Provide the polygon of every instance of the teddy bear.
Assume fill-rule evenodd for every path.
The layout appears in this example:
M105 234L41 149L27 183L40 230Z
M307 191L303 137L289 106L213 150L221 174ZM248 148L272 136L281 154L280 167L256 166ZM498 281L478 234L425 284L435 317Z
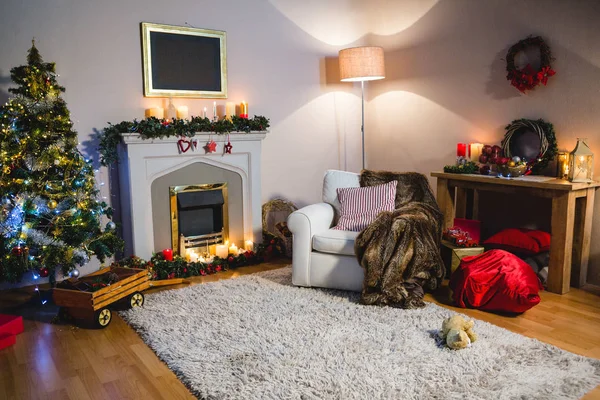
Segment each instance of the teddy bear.
M472 329L474 326L474 320L466 321L461 315L455 315L443 321L442 328L439 334L440 338L445 341L448 347L452 349L457 350L469 347L471 343L477 341L477 335Z

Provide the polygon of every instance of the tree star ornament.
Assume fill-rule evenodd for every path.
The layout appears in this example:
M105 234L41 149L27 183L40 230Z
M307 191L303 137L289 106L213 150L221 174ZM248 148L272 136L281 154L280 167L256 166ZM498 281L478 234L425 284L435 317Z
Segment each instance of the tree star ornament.
M225 152L226 153L230 155L233 147L231 144L230 139L228 134L228 143L224 146Z
M203 148L205 149L205 153L214 153L216 152L217 144L214 140L210 139L207 143Z

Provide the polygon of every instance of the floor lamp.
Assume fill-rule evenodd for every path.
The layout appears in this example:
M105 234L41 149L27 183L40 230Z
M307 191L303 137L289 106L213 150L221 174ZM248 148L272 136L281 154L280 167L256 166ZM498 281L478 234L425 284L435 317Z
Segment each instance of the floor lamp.
M344 49L339 51L340 80L344 82L361 82L361 91L362 109L361 113L362 119L361 129L362 137L362 168L365 169L365 134L364 111L364 81L385 79L384 52L382 47L355 47Z

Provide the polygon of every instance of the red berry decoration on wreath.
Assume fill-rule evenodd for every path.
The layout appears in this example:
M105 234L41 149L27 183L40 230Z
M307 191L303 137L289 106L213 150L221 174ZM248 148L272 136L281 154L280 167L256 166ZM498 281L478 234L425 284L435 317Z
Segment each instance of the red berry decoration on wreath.
M507 80L522 93L533 89L541 83L545 86L549 77L553 76L557 73L551 68L550 64L553 58L549 47L540 36L533 37L529 36L510 47L506 57ZM517 68L514 61L516 55L531 47L539 48L540 56L540 68L537 72L529 63L522 69Z

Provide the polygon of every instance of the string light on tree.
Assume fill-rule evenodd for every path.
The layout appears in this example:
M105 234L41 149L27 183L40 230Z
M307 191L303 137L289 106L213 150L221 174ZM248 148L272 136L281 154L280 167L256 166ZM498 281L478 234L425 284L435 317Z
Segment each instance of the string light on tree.
M26 271L32 271L34 278L48 277L53 284L56 270L66 274L89 261L91 255L95 255L102 261L123 245L113 230L101 230L106 217L110 218L113 212L106 203L98 201L99 193L95 186L95 179L91 161L82 156L77 147L77 133L73 130L68 107L60 95L65 89L57 83L54 63L44 63L34 43L29 51L26 65L11 69L11 78L18 86L9 90L14 96L0 110L0 196L2 204L0 211L0 256L2 260L0 271L0 281L18 282Z

